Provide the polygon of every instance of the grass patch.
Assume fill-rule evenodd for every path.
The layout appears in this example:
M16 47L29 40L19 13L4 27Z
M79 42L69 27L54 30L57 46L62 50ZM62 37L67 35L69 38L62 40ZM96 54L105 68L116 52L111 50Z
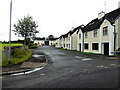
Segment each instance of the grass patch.
M12 54L11 57L11 64L8 64L8 59L3 59L2 61L2 65L0 65L1 66L10 66L16 64L18 64L27 60L31 57L32 53L28 50L30 49L20 49L16 48L11 54Z
M63 48L58 48L58 49L63 50L68 50Z
M28 47L30 48L28 49L33 49L37 48L37 44L31 43L30 43Z
M10 44L0 43L0 44L0 51L4 51L4 47L10 46L8 45ZM15 44L11 44L11 46L23 46L23 44L17 43Z
M75 51L76 53L85 54L94 55L98 55L98 53L86 52Z

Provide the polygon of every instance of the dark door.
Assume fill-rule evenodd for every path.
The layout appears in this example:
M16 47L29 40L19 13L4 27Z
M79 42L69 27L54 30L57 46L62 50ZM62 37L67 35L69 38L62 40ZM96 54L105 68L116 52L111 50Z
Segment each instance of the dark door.
M79 44L79 51L81 51L81 44Z
M45 45L49 45L49 41L45 41Z
M109 43L104 43L104 55L109 55Z

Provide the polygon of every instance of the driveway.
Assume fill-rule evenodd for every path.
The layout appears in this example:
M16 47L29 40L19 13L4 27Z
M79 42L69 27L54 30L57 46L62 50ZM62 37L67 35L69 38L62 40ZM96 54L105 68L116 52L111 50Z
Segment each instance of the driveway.
M35 50L35 52L42 52L46 54L50 62L50 63L41 70L25 75L11 76L7 76L2 78L3 85L1 86L4 88L118 88L118 68L120 65L118 65L118 58L116 57L110 57L98 55L85 55L76 53L72 51L62 50L57 49L53 47L47 46L42 46Z

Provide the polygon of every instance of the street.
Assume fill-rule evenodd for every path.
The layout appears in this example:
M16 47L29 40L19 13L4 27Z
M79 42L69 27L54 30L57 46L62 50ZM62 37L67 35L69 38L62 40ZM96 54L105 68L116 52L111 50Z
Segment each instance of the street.
M37 52L42 52L46 54L49 60L49 63L44 68L40 70L26 75L8 76L3 76L2 81L2 88L118 88L118 68L120 65L118 65L118 61L117 57L110 57L99 55L85 55L66 50L62 50L49 46L41 46L43 47L39 47L34 51Z

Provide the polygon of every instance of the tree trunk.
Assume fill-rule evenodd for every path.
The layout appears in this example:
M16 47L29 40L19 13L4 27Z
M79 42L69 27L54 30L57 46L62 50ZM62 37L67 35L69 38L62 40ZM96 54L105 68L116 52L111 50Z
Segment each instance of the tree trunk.
M24 39L24 49L26 49L26 36Z

